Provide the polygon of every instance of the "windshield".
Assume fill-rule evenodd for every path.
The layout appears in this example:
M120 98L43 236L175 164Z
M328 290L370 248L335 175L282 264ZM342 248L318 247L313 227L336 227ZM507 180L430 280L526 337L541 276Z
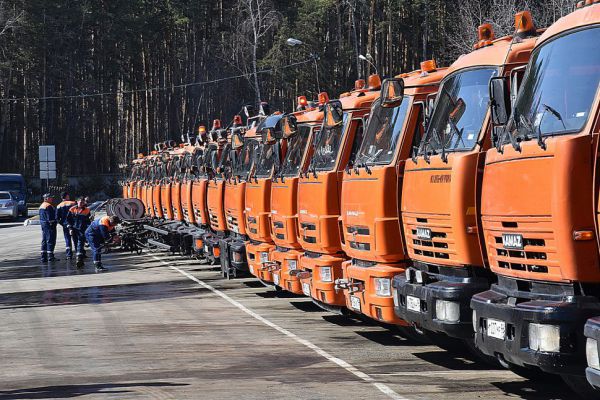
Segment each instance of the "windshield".
M402 103L397 107L382 107L380 100L376 101L372 108L365 134L356 159L356 165L367 164L375 164L388 165L393 159L394 155L409 107L410 102L408 97L404 97Z
M0 190L3 191L21 191L22 189L22 183L18 181L0 181Z
M0 200L10 200L11 198L11 197L10 193L9 193L3 192L5 193L0 193Z
M527 140L539 135L548 136L580 131L586 122L600 81L600 46L597 40L600 28L596 27L572 33L554 40L544 45L534 53L521 87L509 125L516 128L512 133Z
M329 126L324 125L321 131L315 135L315 151L310 164L310 168L313 169L323 171L329 171L334 168L342 142L342 135L343 135L349 120L348 113L344 112L342 120L335 125Z
M271 174L274 166L277 166L279 160L278 147L277 143L272 144L261 144L259 160L258 161L255 175L258 177L269 177Z
M255 152L259 145L258 141L254 139L246 139L244 144L236 160L234 170L234 175L239 177L244 180L247 179L249 173L252 167L254 158Z
M298 127L298 133L289 139L288 140L288 146L286 156L282 168L282 175L287 177L296 176L298 175L302 166L302 162L306 153L308 141L310 135L311 127L304 125Z
M457 73L444 81L439 91L436 101L436 105L431 119L431 123L421 146L421 153L431 150L437 153L443 151L448 152L466 150L471 150L477 142L488 107L489 97L489 81L498 71L494 68L482 68Z

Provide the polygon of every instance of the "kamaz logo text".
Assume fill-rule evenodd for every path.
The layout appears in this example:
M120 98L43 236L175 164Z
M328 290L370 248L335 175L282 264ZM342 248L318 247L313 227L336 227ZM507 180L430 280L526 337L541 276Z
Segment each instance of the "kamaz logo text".
M451 175L449 174L443 174L439 175L432 175L430 178L430 183L450 183L451 181Z

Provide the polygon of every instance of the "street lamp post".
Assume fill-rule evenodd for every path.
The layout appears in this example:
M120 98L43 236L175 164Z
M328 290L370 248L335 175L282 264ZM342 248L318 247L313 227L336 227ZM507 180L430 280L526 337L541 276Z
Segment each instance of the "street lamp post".
M364 61L370 64L374 69L376 74L378 74L378 70L376 66L373 61L374 61L373 57L368 53L367 52L366 56L361 54L358 57L359 59Z
M313 61L315 70L317 87L317 93L321 93L319 78L318 63L319 57L316 53L312 52L309 55ZM304 45L305 43L298 39L294 38L289 38L286 40L286 44L292 47Z

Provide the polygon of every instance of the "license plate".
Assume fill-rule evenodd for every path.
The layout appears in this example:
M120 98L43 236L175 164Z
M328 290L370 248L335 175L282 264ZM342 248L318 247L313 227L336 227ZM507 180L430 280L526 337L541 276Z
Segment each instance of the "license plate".
M488 336L503 340L506 334L506 324L504 321L493 319L486 319L487 334Z
M352 309L359 311L361 310L361 303L359 298L355 296L350 296L350 301Z
M427 228L417 227L416 231L417 237L417 238L421 239L430 240L432 236L431 233L431 229Z
M255 274L254 271L254 267L251 265L249 265L249 269L251 273L252 274L254 275Z
M278 274L273 274L273 278L274 282L275 285L279 286L280 279Z
M407 296L406 298L407 308L408 310L416 312L420 312L421 310L421 302L419 298L412 296Z
M268 253L266 252L261 252L260 255L260 261L261 263L265 263L269 261Z
M311 296L310 285L309 283L302 283L302 290L305 296Z
M523 249L523 239L522 235L518 234L502 234L502 242L504 247L508 249Z

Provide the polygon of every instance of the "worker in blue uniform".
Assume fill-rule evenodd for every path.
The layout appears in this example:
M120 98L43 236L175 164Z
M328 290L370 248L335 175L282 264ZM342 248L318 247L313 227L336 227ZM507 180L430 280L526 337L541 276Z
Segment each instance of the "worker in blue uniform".
M54 250L56 242L57 229L56 210L52 203L54 199L50 193L48 193L43 196L43 200L44 200L39 209L39 218L42 231L41 256L41 261L45 263L59 260L54 257Z
M87 229L85 233L85 236L92 251L93 255L93 261L97 271L104 271L105 269L102 264L101 259L101 252L102 248L112 237L116 226L120 223L120 219L115 216L104 216L93 221Z
M79 198L75 206L70 208L67 214L66 221L66 227L69 231L72 238L76 253L77 268L82 268L84 264L85 233L91 222L90 217L90 209L88 208L84 198Z
M77 204L75 202L70 200L70 196L68 192L63 192L61 196L62 200L56 208L56 217L58 224L62 225L64 240L65 240L66 258L68 259L72 259L73 253L72 254L73 241L71 236L70 231L67 226L67 215L71 207L75 206Z

